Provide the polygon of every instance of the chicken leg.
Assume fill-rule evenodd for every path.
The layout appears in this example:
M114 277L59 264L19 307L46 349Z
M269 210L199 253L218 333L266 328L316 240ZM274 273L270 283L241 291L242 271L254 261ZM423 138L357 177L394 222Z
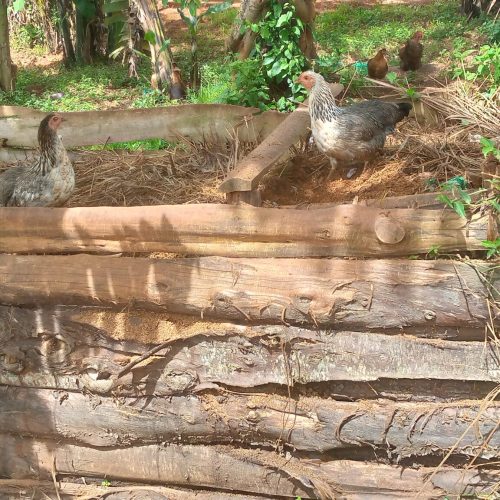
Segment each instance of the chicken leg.
M330 157L329 158L331 166L330 170L325 180L326 181L328 181L329 180L336 169L338 165L336 158Z

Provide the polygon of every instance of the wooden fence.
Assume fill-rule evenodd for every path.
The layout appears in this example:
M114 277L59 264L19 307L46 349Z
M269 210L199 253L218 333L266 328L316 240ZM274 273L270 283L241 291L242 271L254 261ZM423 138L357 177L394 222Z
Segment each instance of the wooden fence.
M267 112L253 117L250 140L267 137L220 186L235 204L110 208L0 209L0 478L0 494L41 498L87 498L105 495L115 498L224 499L289 498L439 498L466 495L492 495L499 483L500 355L498 339L500 274L497 263L476 259L420 259L433 244L450 253L482 251L481 241L498 236L498 219L479 213L467 221L441 205L433 194L364 201L356 205L258 208L257 182L306 132L308 114L300 109L288 117ZM106 131L85 113L72 114L67 126L86 131L72 145L153 137L213 133L218 118L231 127L250 112L242 107L186 107L163 110L101 112ZM40 116L24 110L3 107L0 134L10 146L33 147L33 129ZM122 130L128 119L140 123L139 130ZM150 252L174 252L173 258L154 258ZM23 137L24 123L30 132Z

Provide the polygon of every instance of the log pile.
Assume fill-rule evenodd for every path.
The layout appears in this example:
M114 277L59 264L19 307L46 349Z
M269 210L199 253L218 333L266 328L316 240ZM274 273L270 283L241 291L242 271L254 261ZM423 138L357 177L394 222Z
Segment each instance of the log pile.
M226 178L222 187L232 205L205 205L47 209L0 208L0 497L42 498L185 499L336 499L480 497L497 498L500 482L500 344L498 340L500 272L497 263L474 259L484 240L498 238L498 221L481 211L468 221L442 206L433 194L372 201L342 206L258 208L257 183L305 133L309 117L300 109L286 117L272 113L253 116L245 107L197 106L159 110L133 110L67 114L73 145L95 144L104 127L111 141L158 137L172 138L179 134L200 139L215 129L224 141L231 133L216 120L236 127L241 139L256 140L273 123L279 127ZM9 146L32 147L40 116L30 110L0 108L0 137ZM469 252L467 259L420 259L435 245L442 253ZM136 136L124 136L122 130L135 130ZM122 127L128 119L140 126Z
M218 234L223 257L159 258L91 255L33 255L37 252L121 251L115 245L134 241L122 229L141 226L134 209L98 215L93 209L2 210L0 270L0 475L0 494L42 498L194 498L248 499L257 498L436 498L448 495L490 495L500 480L498 461L500 445L500 365L495 330L499 313L495 303L500 277L496 265L483 261L384 259L369 260L297 258L272 259L270 250L294 241L294 226L300 254L319 247L315 236L328 219L334 218L330 231L338 230L337 217L358 217L360 210L378 217L383 209L362 205L312 210L269 210L250 207L201 207L206 212L206 235L201 232L205 222L185 224L176 207L151 207L149 238L137 234L134 251L144 252L184 244L201 255L216 227L208 221L217 213L229 229ZM440 209L384 209L410 235L417 225L452 248L475 248L487 230L484 220L465 230L454 216ZM333 235L329 255L355 255L356 240ZM243 254L237 244L250 245L258 227L263 258L228 257ZM166 213L177 222L178 236L160 227ZM406 251L420 251L418 239L408 239ZM360 239L368 255L374 240ZM83 239L77 230L78 223L89 230ZM183 207L188 222L195 207ZM241 217L239 232L234 230L237 210ZM280 241L280 226L290 241ZM434 217L444 222L440 231Z

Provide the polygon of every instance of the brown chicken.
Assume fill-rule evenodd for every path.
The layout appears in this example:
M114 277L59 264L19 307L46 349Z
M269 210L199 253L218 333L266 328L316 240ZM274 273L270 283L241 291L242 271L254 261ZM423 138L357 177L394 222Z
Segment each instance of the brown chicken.
M56 132L64 119L59 114L51 113L41 121L38 131L38 139L41 155L30 164L12 167L7 169L0 177L0 206L50 207L61 206L68 200L74 190L75 182L74 171L61 139Z
M386 56L388 51L384 48L379 50L376 55L372 58L368 60L368 74L370 78L377 79L383 79L388 72L388 62Z
M424 34L420 31L416 31L412 38L407 41L399 50L400 64L400 68L404 71L412 70L415 71L421 67L421 60L423 52L423 46L421 42Z
M185 99L186 95L186 87L182 79L181 72L177 65L173 63L172 80L172 85L170 86L169 93L171 99L176 99L178 100Z

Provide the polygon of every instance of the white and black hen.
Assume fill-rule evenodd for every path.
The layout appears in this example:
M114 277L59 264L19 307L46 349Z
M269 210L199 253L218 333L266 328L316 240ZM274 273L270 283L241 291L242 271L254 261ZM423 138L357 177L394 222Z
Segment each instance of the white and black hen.
M57 133L58 128L64 120L59 114L51 113L41 121L38 131L38 140L40 148L40 156L34 160L31 164L12 167L7 169L0 177L0 206L49 207L61 206L68 200L74 190L75 182L74 171L61 139Z
M307 71L302 73L297 81L310 91L309 104L312 134L319 150L330 158L331 167L330 176L337 166L337 160L346 161L361 161L366 162L374 158L383 148L387 135L393 133L397 123L407 117L413 105L407 103L394 103L377 100L369 100L342 107L337 106L329 85L322 76L312 71Z

